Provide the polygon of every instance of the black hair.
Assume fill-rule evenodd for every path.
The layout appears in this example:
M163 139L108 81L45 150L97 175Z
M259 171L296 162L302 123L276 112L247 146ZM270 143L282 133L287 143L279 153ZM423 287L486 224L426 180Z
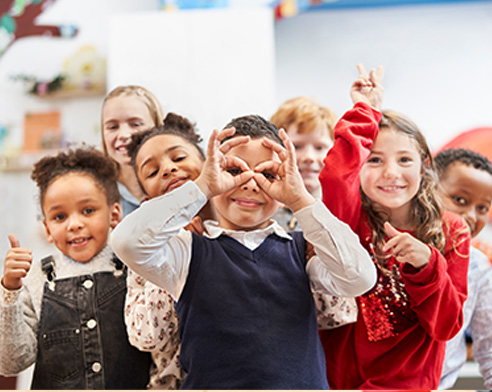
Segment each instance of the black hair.
M464 148L450 148L439 152L434 158L435 168L440 179L444 177L449 166L454 163L459 162L468 166L472 166L476 169L485 171L492 175L492 164L488 158L477 152Z
M232 127L236 128L236 132L222 141L223 142L237 136L249 136L254 139L256 138L267 137L283 146L284 144L278 133L278 130L275 125L258 115L247 115L245 116L239 117L232 120L224 127L224 129Z
M159 135L175 135L183 138L195 147L202 158L205 159L205 155L199 144L202 140L192 122L186 118L177 114L171 112L167 114L164 120L164 124L150 129L134 133L132 136L131 141L127 147L127 153L130 158L130 162L136 172L136 158L141 147L150 139Z
M108 205L114 203L118 203L120 199L120 195L117 186L117 182L118 172L115 163L106 155L92 146L81 145L81 147L60 152L55 156L47 156L42 158L35 164L31 174L31 179L36 182L39 189L39 196L41 207L47 190L54 180L62 176L73 172L86 174L92 177L104 192L108 201Z

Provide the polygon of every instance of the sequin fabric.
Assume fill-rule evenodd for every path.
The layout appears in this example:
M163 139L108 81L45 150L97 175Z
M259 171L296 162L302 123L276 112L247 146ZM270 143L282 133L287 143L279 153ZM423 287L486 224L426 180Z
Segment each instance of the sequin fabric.
M378 272L378 277L376 285L368 292L358 298L359 306L366 328L367 334L369 341L374 342L395 336L416 323L417 319L416 315L410 306L404 283L401 278L398 262L392 258L388 260L387 269L392 272L384 271L376 264Z

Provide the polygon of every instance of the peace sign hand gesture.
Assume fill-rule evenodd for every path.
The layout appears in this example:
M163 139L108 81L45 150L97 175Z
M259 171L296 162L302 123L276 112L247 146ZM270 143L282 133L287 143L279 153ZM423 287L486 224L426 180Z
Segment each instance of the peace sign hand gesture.
M378 110L381 110L384 92L382 84L384 73L384 69L381 65L376 69L370 69L369 76L363 64L356 64L359 72L359 76L352 85L350 92L351 98L354 104L360 102L364 102Z

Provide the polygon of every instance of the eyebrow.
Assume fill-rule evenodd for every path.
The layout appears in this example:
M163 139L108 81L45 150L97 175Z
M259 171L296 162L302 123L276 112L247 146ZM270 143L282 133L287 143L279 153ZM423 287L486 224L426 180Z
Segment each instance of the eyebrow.
M150 162L156 158L153 156L152 156L148 158L140 165L140 169L143 169L145 165L146 165ZM180 145L174 145L176 146L172 146L164 151L166 154L166 152L168 153L173 151L179 148L181 148L184 146Z
M90 197L81 200L76 203L78 204L92 203L96 202L96 199ZM59 204L58 204L50 207L47 211L47 212L51 212L59 209L63 209L63 206Z

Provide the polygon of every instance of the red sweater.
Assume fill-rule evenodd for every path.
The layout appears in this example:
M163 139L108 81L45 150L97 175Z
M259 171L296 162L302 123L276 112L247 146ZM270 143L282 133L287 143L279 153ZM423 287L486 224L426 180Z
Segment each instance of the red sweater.
M470 241L465 222L456 215L444 212L443 217L447 245L443 255L432 246L430 263L420 271L408 264L400 264L393 259L388 261L388 267L393 267L397 275L389 277L378 270L378 281L373 289L357 299L359 314L356 322L336 329L319 331L325 351L328 381L331 389L438 389L446 341L452 338L462 327L462 309L467 293L466 287ZM365 213L361 207L359 172L369 154L373 142L378 133L378 125L381 114L366 104L358 103L342 117L335 128L335 142L324 161L325 165L320 176L323 192L323 201L335 216L348 224L358 234L362 244L368 250L371 235Z

